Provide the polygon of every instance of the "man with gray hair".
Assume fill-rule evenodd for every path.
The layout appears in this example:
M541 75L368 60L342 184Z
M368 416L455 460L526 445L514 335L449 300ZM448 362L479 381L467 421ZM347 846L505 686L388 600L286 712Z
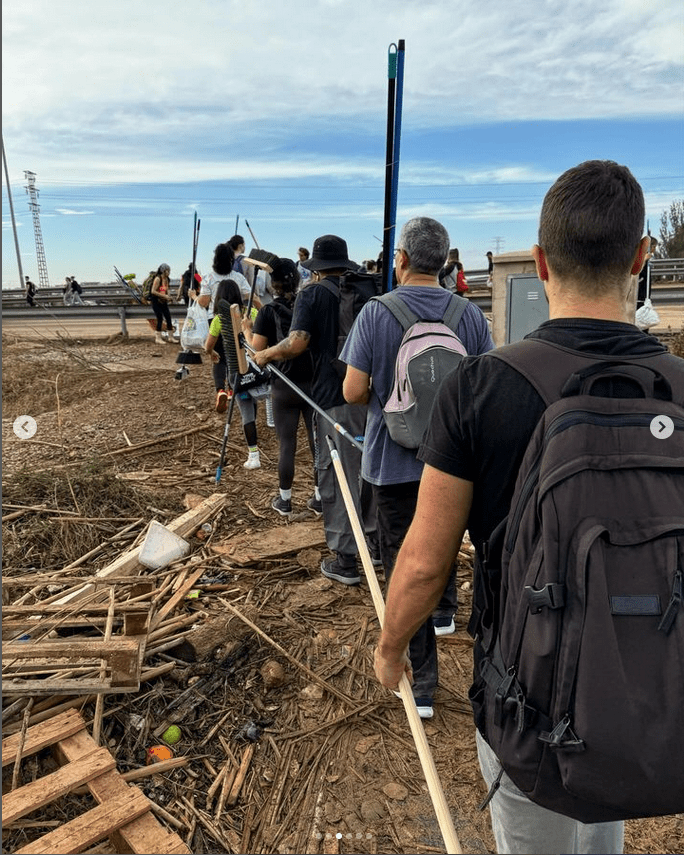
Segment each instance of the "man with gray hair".
M380 301L372 300L362 308L340 355L347 368L343 388L344 397L349 403L369 405L362 463L362 477L372 484L377 503L378 532L381 558L388 580L392 570L397 553L414 515L423 463L416 458L417 449L405 448L392 440L385 423L382 410L390 395L393 383L395 363L404 332L392 313ZM446 260L450 244L448 231L438 222L425 216L408 220L401 232L395 257L398 294L409 309L422 320L442 320L453 299L467 303L457 328L459 336L469 355L482 354L494 347L485 317L477 306L440 288L438 275ZM429 719L433 714L433 696L437 683L437 653L435 635L453 631L454 593L449 591L436 610L435 617L426 621L417 631L410 643L410 656L414 675L413 691L420 716Z

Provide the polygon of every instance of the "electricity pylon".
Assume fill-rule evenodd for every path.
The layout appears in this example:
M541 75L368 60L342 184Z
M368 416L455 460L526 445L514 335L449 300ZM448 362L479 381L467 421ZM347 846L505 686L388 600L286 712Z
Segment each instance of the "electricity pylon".
M37 262L38 266L40 288L41 287L49 288L49 280L41 229L39 216L38 191L35 186L35 182L36 174L28 170L24 170L25 176L28 183L25 188L29 196L29 207L32 213L35 237Z

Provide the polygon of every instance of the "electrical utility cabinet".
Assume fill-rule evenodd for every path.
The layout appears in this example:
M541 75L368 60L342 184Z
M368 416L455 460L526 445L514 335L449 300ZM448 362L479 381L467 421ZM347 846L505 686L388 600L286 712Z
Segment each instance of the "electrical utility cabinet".
M535 275L524 273L507 275L506 280L506 332L505 343L511 343L521 340L530 332L537 328L540 324L549 319L549 308L544 289L543 284Z

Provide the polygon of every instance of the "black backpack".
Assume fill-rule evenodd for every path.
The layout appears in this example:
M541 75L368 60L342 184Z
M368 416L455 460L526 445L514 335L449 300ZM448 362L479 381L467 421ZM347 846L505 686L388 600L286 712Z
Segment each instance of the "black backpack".
M293 359L276 361L275 367L283 374L299 382L311 380L313 376L313 356L309 348ZM269 305L272 310L276 329L276 343L283 341L289 334L294 310L276 299Z
M529 380L548 406L533 433L520 468L509 515L492 537L479 568L471 632L478 637L481 652L471 693L476 723L512 780L533 802L586 823L671 814L684 811L684 361L668 354L598 360L550 343L526 341L491 352Z
M351 271L339 276L339 285L328 279L322 279L318 284L330 292L339 301L338 330L336 357L339 357L354 322L362 307L373 297L382 293L382 275L378 273L370 273ZM340 379L344 379L347 365L338 358L334 358L333 364Z

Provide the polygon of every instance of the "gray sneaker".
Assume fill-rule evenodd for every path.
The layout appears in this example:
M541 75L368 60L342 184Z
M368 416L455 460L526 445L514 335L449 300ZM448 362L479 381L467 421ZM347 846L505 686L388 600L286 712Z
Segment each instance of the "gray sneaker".
M360 576L356 564L354 566L346 567L340 564L337 556L333 556L322 561L321 566L321 572L328 578L346 585L358 585L360 582Z
M272 501L271 505L272 509L276 511L283 516L288 516L292 514L292 505L290 499L284 499L278 494Z

